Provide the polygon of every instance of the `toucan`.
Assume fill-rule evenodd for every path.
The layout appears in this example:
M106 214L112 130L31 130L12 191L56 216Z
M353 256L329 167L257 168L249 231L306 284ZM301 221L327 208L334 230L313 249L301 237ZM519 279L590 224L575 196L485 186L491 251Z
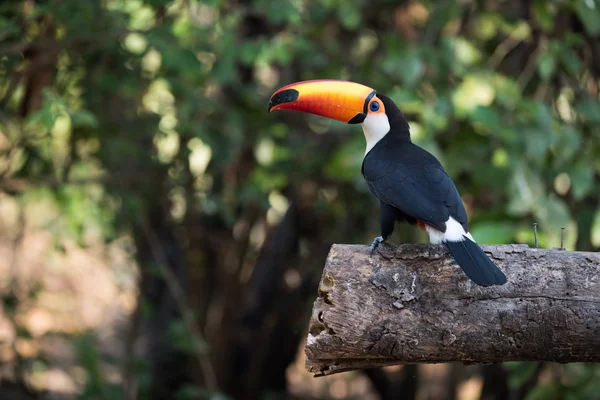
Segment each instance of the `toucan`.
M502 285L507 282L506 276L490 259L478 245L469 231L467 214L461 198L454 183L435 156L412 142L408 122L404 115L390 98L365 85L353 82L338 80L310 80L291 84L278 89L270 98L268 111L283 110L292 110L310 113L350 124L361 124L366 140L366 148L362 164L362 173L370 192L378 198L380 203L380 236L375 238L371 246L371 253L392 235L396 221L417 225L428 233L432 244L444 244L463 271L472 281L481 286Z

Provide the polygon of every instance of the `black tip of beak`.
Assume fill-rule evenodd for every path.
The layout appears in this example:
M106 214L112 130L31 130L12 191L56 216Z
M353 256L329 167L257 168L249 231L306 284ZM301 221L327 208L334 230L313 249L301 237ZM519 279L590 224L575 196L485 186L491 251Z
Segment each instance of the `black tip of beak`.
M280 104L292 102L298 99L299 94L298 90L294 89L287 89L278 93L271 97L269 104L268 111L270 112L272 108Z

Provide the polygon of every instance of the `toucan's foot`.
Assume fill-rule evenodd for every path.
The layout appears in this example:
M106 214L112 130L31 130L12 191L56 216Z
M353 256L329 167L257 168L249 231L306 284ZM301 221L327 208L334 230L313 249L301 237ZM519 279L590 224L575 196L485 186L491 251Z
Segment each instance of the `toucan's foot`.
M386 240L381 236L379 236L374 239L372 244L370 248L370 254L371 256L381 243L382 243Z

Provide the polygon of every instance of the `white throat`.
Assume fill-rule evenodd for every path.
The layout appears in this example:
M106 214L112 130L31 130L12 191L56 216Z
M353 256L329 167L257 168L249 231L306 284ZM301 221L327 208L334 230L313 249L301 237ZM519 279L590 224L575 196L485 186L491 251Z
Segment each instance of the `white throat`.
M388 118L386 114L382 113L380 114L368 114L362 124L363 131L366 139L366 147L365 156L390 130L390 126Z

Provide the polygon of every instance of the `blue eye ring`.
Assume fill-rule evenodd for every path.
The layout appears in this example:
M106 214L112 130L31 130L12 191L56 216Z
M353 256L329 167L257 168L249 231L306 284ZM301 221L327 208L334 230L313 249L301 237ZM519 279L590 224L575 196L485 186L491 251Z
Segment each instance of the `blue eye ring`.
M375 112L379 110L380 106L378 102L376 101L372 101L374 102L371 102L369 107L370 111Z

